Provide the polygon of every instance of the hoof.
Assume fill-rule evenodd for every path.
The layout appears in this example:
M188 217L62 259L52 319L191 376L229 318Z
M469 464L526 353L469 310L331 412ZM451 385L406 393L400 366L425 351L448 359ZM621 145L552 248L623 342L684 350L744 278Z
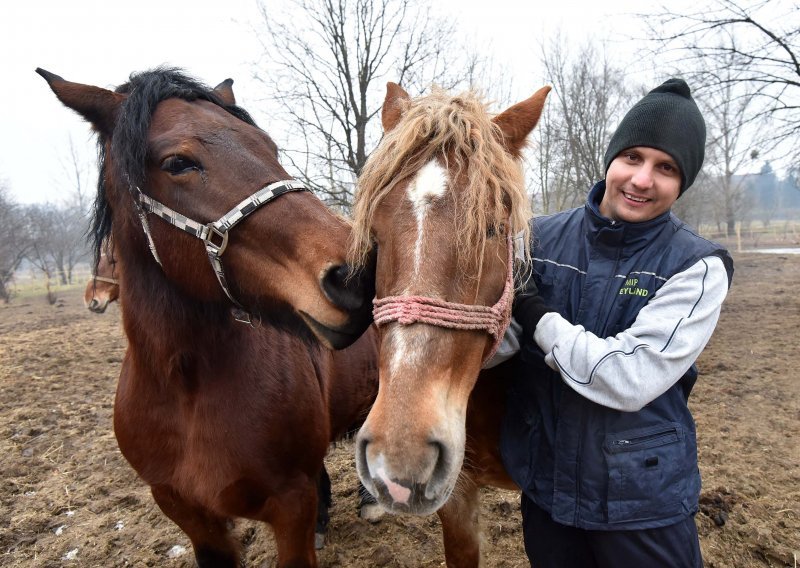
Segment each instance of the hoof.
M324 548L326 539L326 535L323 533L315 533L314 544L316 550L320 550Z
M360 516L362 519L374 524L380 521L386 512L381 506L376 503L371 504L366 504L362 505L360 512Z

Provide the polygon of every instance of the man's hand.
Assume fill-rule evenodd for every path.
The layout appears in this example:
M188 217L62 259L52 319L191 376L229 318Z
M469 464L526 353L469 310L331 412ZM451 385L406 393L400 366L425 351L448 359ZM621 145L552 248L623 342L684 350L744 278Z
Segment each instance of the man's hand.
M512 312L514 318L521 324L523 331L523 337L532 338L540 319L547 313L556 311L546 305L539 294L536 286L532 279L526 284L525 291L515 296Z

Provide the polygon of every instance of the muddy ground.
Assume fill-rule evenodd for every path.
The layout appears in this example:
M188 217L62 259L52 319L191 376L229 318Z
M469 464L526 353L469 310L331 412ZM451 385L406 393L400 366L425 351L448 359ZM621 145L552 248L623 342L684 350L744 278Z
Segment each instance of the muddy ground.
M111 421L115 384L125 346L118 307L112 306L105 315L95 315L84 309L79 291L64 292L54 307L40 297L17 299L0 311L0 566L152 566L185 567L194 565L189 542L177 528L164 517L116 447ZM707 567L796 567L800 551L800 357L800 255L737 254L735 284L726 303L717 332L699 362L701 375L691 400L699 431L700 463L704 484L698 524ZM356 484L351 445L344 444L332 449L327 461L334 483L334 505L328 543L318 556L323 567L431 567L444 565L438 518L386 517L375 526L356 517ZM484 490L482 516L487 567L527 567L522 547L519 506L515 493ZM241 520L237 525L249 566L273 566L276 558L269 528Z

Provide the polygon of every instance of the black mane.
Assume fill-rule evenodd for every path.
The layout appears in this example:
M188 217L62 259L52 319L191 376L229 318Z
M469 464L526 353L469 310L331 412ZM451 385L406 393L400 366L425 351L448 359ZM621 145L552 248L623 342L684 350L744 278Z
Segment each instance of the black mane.
M153 112L161 101L175 97L189 101L204 100L214 103L241 120L251 125L256 126L251 116L243 109L235 105L228 105L209 87L186 75L180 69L159 67L155 69L130 75L129 81L117 87L116 92L129 95L121 107L111 140L111 152L114 157L114 171L110 172L119 183L129 187L133 186L144 187L146 179L147 137ZM98 139L98 164L99 174L92 221L88 237L94 249L94 267L98 263L104 240L111 233L112 213L106 201L105 179L106 175L106 151L108 139L101 134Z

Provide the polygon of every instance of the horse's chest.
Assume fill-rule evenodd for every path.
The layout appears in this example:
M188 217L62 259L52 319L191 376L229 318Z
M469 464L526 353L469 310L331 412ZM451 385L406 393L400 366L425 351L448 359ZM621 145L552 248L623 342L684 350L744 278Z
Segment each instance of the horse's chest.
M234 514L246 516L246 509L279 489L285 479L303 473L315 473L315 465L321 463L328 441L328 427L321 401L314 401L301 409L292 404L291 398L298 396L297 392L270 396L266 393L241 394L233 389L203 392L171 392L143 389L127 377L121 377L115 407L115 430L121 451L143 479L151 485L167 485L215 509L235 509Z

